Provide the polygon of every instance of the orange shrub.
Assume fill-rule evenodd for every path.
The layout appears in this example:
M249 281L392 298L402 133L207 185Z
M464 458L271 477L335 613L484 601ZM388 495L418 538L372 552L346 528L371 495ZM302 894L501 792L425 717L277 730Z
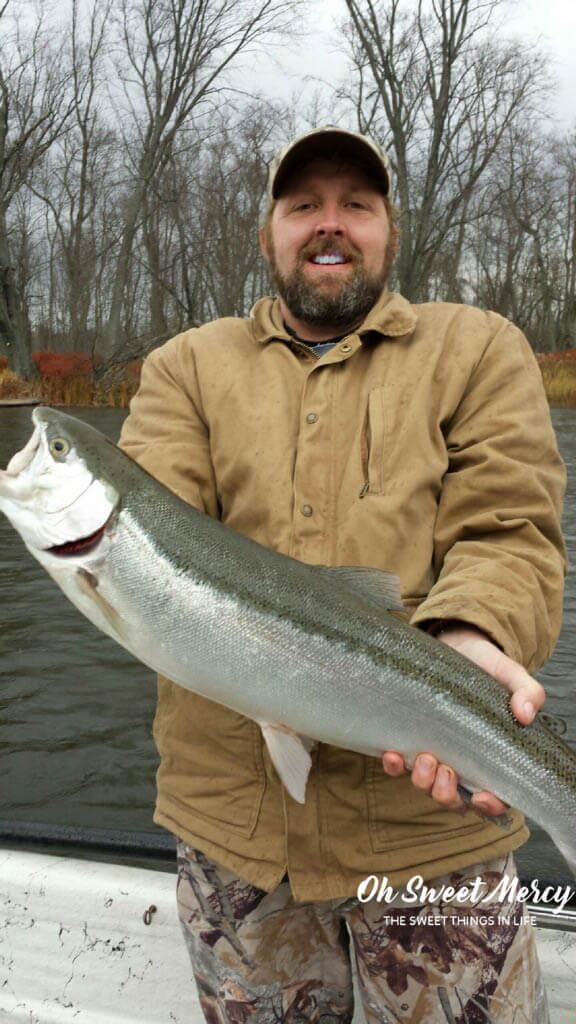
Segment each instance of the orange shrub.
M42 377L68 378L73 376L90 375L93 371L93 364L90 355L83 353L56 353L48 351L33 352L33 359L38 371Z
M557 363L566 361L571 362L576 360L576 348L572 347L564 350L544 353L536 353L536 357L539 363Z
M127 407L138 386L142 360L135 360L111 365L102 373L95 375L91 356L81 353L56 353L48 351L38 351L32 355L38 372L38 378L32 381L23 381L8 368L8 361L4 356L0 358L0 399L33 398L50 405L89 407L98 406Z

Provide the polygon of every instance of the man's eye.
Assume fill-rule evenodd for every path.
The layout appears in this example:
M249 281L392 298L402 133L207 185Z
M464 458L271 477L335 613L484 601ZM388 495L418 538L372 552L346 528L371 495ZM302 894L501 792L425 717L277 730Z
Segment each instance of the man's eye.
M310 201L304 201L296 204L293 208L296 211L305 211L312 208L314 204Z

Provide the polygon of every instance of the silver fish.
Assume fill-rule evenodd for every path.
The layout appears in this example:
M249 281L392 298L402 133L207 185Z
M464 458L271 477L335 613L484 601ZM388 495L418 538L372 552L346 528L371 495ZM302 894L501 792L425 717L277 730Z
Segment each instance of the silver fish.
M492 790L505 802L522 810L550 834L576 877L576 754L538 719L529 728L518 724L510 710L508 696L494 679L466 658L390 613L401 606L397 578L374 569L312 567L270 550L196 510L169 491L96 430L54 409L34 409L35 430L30 440L0 474L0 505L30 550L79 611L148 666L189 689L255 720L261 727L273 762L291 797L303 803L311 760L301 737L379 757L384 749L400 750L409 764L421 750L430 750L453 767L467 788Z

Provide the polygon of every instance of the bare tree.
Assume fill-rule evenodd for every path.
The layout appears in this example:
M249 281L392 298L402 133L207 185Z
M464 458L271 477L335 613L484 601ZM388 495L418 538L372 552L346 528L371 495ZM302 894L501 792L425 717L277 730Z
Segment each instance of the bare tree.
M559 256L564 272L562 276L561 311L558 319L557 346L563 348L576 346L576 132L573 131L569 136L558 141L553 147L553 157L562 176L563 184L562 194L563 204L563 212L561 216L562 232L562 244Z
M239 56L264 39L285 30L300 0L147 0L121 0L123 50L122 61L126 97L130 100L133 129L129 150L133 155L130 179L124 202L124 222L115 271L108 319L102 340L103 353L110 355L124 343L123 315L130 276L130 266L136 235L143 217L147 191L168 165L177 145L182 145L182 138L194 120L197 131L211 104L221 102L226 73ZM211 133L207 119L203 123L206 137Z
M24 31L16 21L9 23L7 15L9 5L7 1L0 9L0 20L3 30L0 46L0 351L7 355L15 371L26 378L34 373L31 355L31 332L22 284L18 279L17 268L11 249L10 212L16 198L29 181L55 139L62 134L70 112L67 100L67 75L57 58L58 44L53 35L49 35L40 16L32 27L28 23Z
M468 251L473 258L469 265L471 286L479 303L494 308L520 325L538 350L545 351L563 348L574 343L576 298L574 289L575 219L576 188L573 139L560 139L538 132L532 125L513 132L501 148L477 203L480 216L469 232Z
M131 326L130 339L122 350L135 358L175 332L214 317L230 315L246 315L256 299L269 288L269 274L259 251L258 228L263 213L268 165L285 136L285 106L260 100L233 110L216 111L211 118L213 137L207 142L201 134L188 140L188 148L177 151L162 174L155 178L146 196L142 225L133 250L131 278L137 273L141 288L129 290L133 300L124 315Z
M268 284L268 274L263 265L259 247L257 230L263 209L267 178L267 167L277 146L279 124L283 120L280 109L264 102L244 112L231 123L222 123L219 131L205 149L200 173L196 181L197 206L202 216L195 215L196 225L190 224L192 248L201 254L198 269L204 284L203 290L204 300L199 319L206 319L211 316L245 316L257 297Z
M70 118L68 131L56 140L40 171L30 185L34 192L47 206L51 214L54 239L53 259L62 267L62 319L68 338L67 348L86 352L94 342L94 317L95 285L99 261L106 252L107 240L98 217L106 187L110 188L110 165L114 163L116 139L110 126L106 124L99 110L99 102L105 70L104 64L107 21L110 15L111 1L93 0L91 8L84 8L81 25L78 0L71 0L70 51L65 51L61 59L70 61Z
M518 118L533 115L543 97L548 79L543 58L536 52L527 53L525 47L488 34L488 28L503 0L435 0L408 6L400 0L345 0L350 17L349 33L357 83L352 97L359 126L379 138L391 152L395 173L397 196L402 213L402 242L396 270L402 292L415 301L427 295L438 254L451 248L451 279L457 280L471 198L506 133Z

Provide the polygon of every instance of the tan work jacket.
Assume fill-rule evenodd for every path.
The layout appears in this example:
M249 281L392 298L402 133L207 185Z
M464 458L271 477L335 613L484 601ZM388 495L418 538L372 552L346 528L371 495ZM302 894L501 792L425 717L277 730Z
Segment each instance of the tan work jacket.
M453 618L477 625L510 655L533 670L549 656L559 631L565 556L559 522L565 475L555 442L538 367L522 332L498 315L459 305L432 303L416 306L386 291L361 326L320 359L285 331L277 300L258 301L249 319L222 319L177 336L149 356L120 441L127 452L184 499L262 544L312 564L375 566L397 573L413 624ZM272 767L258 727L249 719L161 679L154 733L161 758L155 820L257 886L270 890L287 870L296 899L325 899L351 895L367 874L387 875L394 887L418 872L427 878L501 854L522 844L529 835L518 812L507 830L476 815L447 812L405 778L387 778L378 759L320 744L315 751L305 806L287 796Z

